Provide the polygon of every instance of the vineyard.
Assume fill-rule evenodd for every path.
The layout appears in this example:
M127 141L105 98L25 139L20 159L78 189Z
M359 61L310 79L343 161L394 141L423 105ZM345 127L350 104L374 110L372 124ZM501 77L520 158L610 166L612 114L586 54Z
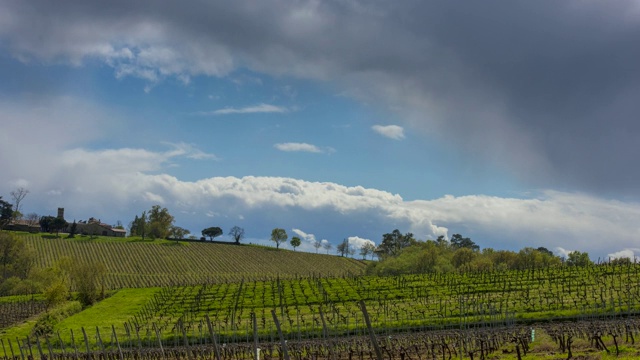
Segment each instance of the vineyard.
M595 342L590 326L605 321L608 328L595 331L600 336L624 337L627 342L635 342L637 327L635 317L640 309L640 265L630 263L622 265L604 264L588 267L571 267L455 274L430 274L389 277L368 277L364 276L275 278L234 282L208 282L197 285L127 290L130 297L138 290L137 304L126 317L122 316L124 301L116 295L60 323L54 336L43 337L43 342L55 352L78 348L88 351L153 351L164 349L206 351L216 344L224 344L238 353L224 358L236 358L250 350L252 341L261 343L264 349L276 349L279 340L297 344L299 354L313 352L308 346L333 339L341 350L369 358L372 350L363 348L367 336L373 331L383 346L393 346L395 354L429 352L443 356L461 351L465 354L485 354L511 342L523 353L527 351L526 333L529 325L544 329L558 342L558 350L570 351L572 338L587 337ZM590 324L581 330L560 321ZM7 342L26 341L0 338ZM600 339L596 346L606 347Z
M167 287L156 292L136 314L126 321L126 328L157 332L164 339L176 339L181 327L189 331L187 335L198 339L208 317L212 320L214 332L226 342L235 342L250 335L254 315L259 326L258 337L271 340L275 337L276 324L271 314L272 309L282 319L281 330L288 341L320 337L325 330L336 336L363 335L365 322L358 303L362 300L369 309L371 325L379 332L387 334L438 329L461 326L492 325L548 319L582 319L586 317L631 316L640 310L640 286L633 286L640 281L640 265L621 265L604 265L582 268L565 267L553 269L455 274L410 275L394 277L345 276L338 278L315 277L261 281L243 281L235 283L212 283L183 287Z
M243 279L262 279L274 277L289 278L314 275L327 276L340 276L346 274L362 274L365 266L362 262L352 259L326 255L287 251L255 246L242 246L193 242L183 243L169 242L161 244L141 242L106 242L90 240L44 239L37 235L20 235L27 245L35 249L37 266L44 268L53 266L57 260L65 256L82 261L99 261L107 267L106 288L113 289L141 287L168 286L203 283L213 281L239 281Z
M614 354L640 354L633 346L640 330L640 264L630 263L601 264L585 267L569 266L476 272L414 274L384 277L362 275L364 265L357 260L259 247L203 243L166 243L47 239L32 235L22 235L27 245L33 247L40 267L50 266L63 256L106 264L106 285L114 290L108 298L80 312L68 313L51 327L34 327L34 315L46 309L42 297L23 296L0 298L0 359L76 359L82 357L144 359L173 358L252 359L258 347L264 359L351 359L400 359L404 360L496 358L496 353L519 359L531 352L535 331L553 344L547 351L569 358L578 347ZM15 326L27 318L32 322Z
M45 302L38 298L31 295L26 296L22 296L0 297L0 329L8 327L19 323L45 310L46 308Z

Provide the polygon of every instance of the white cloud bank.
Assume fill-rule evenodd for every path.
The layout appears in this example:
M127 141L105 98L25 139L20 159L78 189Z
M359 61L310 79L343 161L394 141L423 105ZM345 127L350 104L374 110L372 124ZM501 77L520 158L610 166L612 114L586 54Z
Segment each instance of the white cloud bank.
M375 125L371 127L376 133L394 140L401 140L405 138L404 131L403 127L396 125L385 125L387 126L379 125Z
M375 242L369 239L362 238L358 236L351 236L347 238L350 246L351 247L356 250L356 256L358 253L359 249L360 249L366 244L371 244L375 245Z
M156 203L166 206L175 214L179 224L196 231L210 223L207 213L221 214L215 218L224 229L235 225L244 226L251 237L268 239L271 228L278 227L291 229L304 240L304 251L311 251L317 234L335 244L345 238L358 247L371 238L378 242L382 234L397 228L403 232L412 231L420 240L458 232L470 236L483 247L518 249L525 246L543 246L553 249L557 247L590 252L593 257L611 257L632 256L627 249L635 249L640 230L637 220L640 216L640 205L602 199L580 194L544 191L534 198L504 198L481 195L455 197L447 196L431 200L406 201L399 195L375 189L324 182L314 182L282 177L215 177L194 181L185 181L159 172L170 160L190 156L186 149L157 152L141 149L88 150L76 148L62 152L54 168L37 159L20 170L20 181L27 181L31 192L25 204L26 211L52 212L59 206L67 207L67 213L79 219L92 216L128 223L129 218ZM2 172L0 182L4 184L16 183L11 173ZM2 193L8 193L10 188L1 188Z

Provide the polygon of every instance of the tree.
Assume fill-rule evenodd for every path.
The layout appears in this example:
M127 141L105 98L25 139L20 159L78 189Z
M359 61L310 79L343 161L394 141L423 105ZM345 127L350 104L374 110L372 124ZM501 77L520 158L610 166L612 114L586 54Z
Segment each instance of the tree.
M359 254L363 256L363 260L366 259L367 255L373 254L376 248L374 243L369 241L367 241L360 247Z
M148 216L149 226L149 236L152 238L157 238L166 239L170 234L170 230L172 225L174 221L174 217L170 214L167 208L161 208L160 205L154 205L149 212Z
M181 239L183 239L188 235L190 234L190 231L186 229L182 228L178 226L171 226L170 231L170 237L177 241Z
M40 218L37 213L28 213L25 218L26 221L29 226L34 226L38 225L39 221L39 217Z
M329 252L333 247L333 245L327 241L325 240L322 245L323 245L323 247L326 251L327 254L329 254Z
M337 253L341 255L343 257L346 255L350 255L353 250L350 249L348 238L347 240L346 238L342 240L344 241L336 247Z
M130 224L130 229L129 231L131 236L141 236L144 241L145 237L148 232L148 221L146 211L143 211L140 217L136 215L134 219Z
M382 257L391 256L398 256L401 250L416 243L412 233L401 234L399 230L396 229L391 232L383 235L383 239L380 245L376 250L377 254Z
M75 220L74 221L71 225L69 231L68 238L74 238L77 231L77 224Z
M447 248L450 244L448 240L447 241L444 235L439 235L441 236L438 236L436 241L435 241L437 245L438 246L442 248Z
M33 265L33 254L25 245L23 240L16 237L11 233L2 231L0 231L0 265L1 269L0 278L0 283L11 277L17 277L21 279L25 279Z
M455 252L452 257L451 262L456 268L459 268L469 264L474 260L477 255L475 251L468 247L459 247Z
M105 265L99 262L77 262L73 264L71 278L77 292L78 299L84 306L92 305L95 301L104 296L104 277L106 273L106 269Z
M15 207L15 211L17 214L21 214L20 211L20 207L22 200L26 197L29 192L28 190L22 187L19 187L19 188L10 192L10 194L14 202Z
M462 237L462 235L458 234L453 234L451 240L451 246L457 249L464 248L468 248L472 250L476 251L480 249L481 248L470 239L471 238L466 237Z
M546 254L550 256L554 256L553 252L549 250L545 247L538 247L536 250L544 254Z
M587 252L574 251L570 253L569 253L567 258L566 263L569 266L587 266L591 264L593 264L592 263Z
M240 244L240 242L244 237L244 229L240 227L236 226L233 226L227 235L232 236L235 241L236 244Z
M6 201L2 200L2 198L0 195L0 230L7 224L8 224L11 219L13 215L13 205Z
M43 232L52 232L54 231L53 226L53 222L56 218L52 216L44 216L40 218L39 224Z
M295 252L296 247L300 246L301 244L301 239L299 237L295 236L293 237L292 237L290 241L290 244L293 248Z
M536 249L529 247L525 247L518 252L517 256L517 260L516 264L518 268L524 269L537 268L545 268L561 264L559 258L555 257L552 252L545 249L547 251L541 251L540 248Z
M48 308L68 300L71 289L71 270L73 267L73 260L69 257L63 256L50 268L44 269L39 271L36 276L38 281L44 285L43 294Z
M316 253L318 253L319 248L323 247L322 246L322 242L317 240L315 241L314 241L313 245L316 250Z
M52 230L56 232L56 236L59 236L60 231L66 229L67 225L68 227L68 222L64 219L60 217L55 217L51 223L50 226Z
M285 230L281 228L274 228L272 231L270 240L276 243L276 247L279 248L279 245L287 240L288 236Z
M212 242L214 238L223 234L223 230L219 227L210 227L202 230L202 235L204 236L208 236Z

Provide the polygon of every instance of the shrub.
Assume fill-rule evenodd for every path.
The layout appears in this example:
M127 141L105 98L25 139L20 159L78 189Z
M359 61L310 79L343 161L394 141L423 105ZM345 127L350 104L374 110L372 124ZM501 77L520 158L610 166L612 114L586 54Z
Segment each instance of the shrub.
M104 277L106 273L106 268L103 263L95 262L84 262L74 264L72 271L72 280L76 288L78 299L84 306L89 306L102 297L104 297Z
M59 322L72 315L81 311L82 311L82 304L77 301L72 301L51 309L38 317L32 330L31 334L35 336L40 336L52 334L54 328Z

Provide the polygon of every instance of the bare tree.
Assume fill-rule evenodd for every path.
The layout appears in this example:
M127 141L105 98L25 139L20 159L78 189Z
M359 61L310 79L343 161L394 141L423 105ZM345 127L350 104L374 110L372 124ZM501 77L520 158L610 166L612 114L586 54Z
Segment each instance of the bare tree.
M11 191L10 194L13 200L14 200L15 210L16 213L20 214L20 207L22 200L26 197L29 192L30 191L22 187L20 187L15 190Z
M322 242L316 240L313 244L314 248L316 249L316 253L318 253L319 248L322 247Z
M366 242L361 246L359 254L363 256L363 260L366 259L367 255L372 254L374 254L375 250L375 244L371 242Z
M323 242L323 244L324 249L328 252L326 253L329 254L329 252L333 247L333 245L327 241Z
M345 255L349 255L349 249L350 251L348 239L344 238L342 243L338 245L336 249L338 254L340 254L343 258Z
M30 213L26 215L25 220L26 220L28 225L31 226L37 226L39 223L40 216L36 213Z
M230 230L228 235L232 236L234 239L236 244L239 244L240 242L244 237L244 232L245 232L243 228L236 226L235 226Z

